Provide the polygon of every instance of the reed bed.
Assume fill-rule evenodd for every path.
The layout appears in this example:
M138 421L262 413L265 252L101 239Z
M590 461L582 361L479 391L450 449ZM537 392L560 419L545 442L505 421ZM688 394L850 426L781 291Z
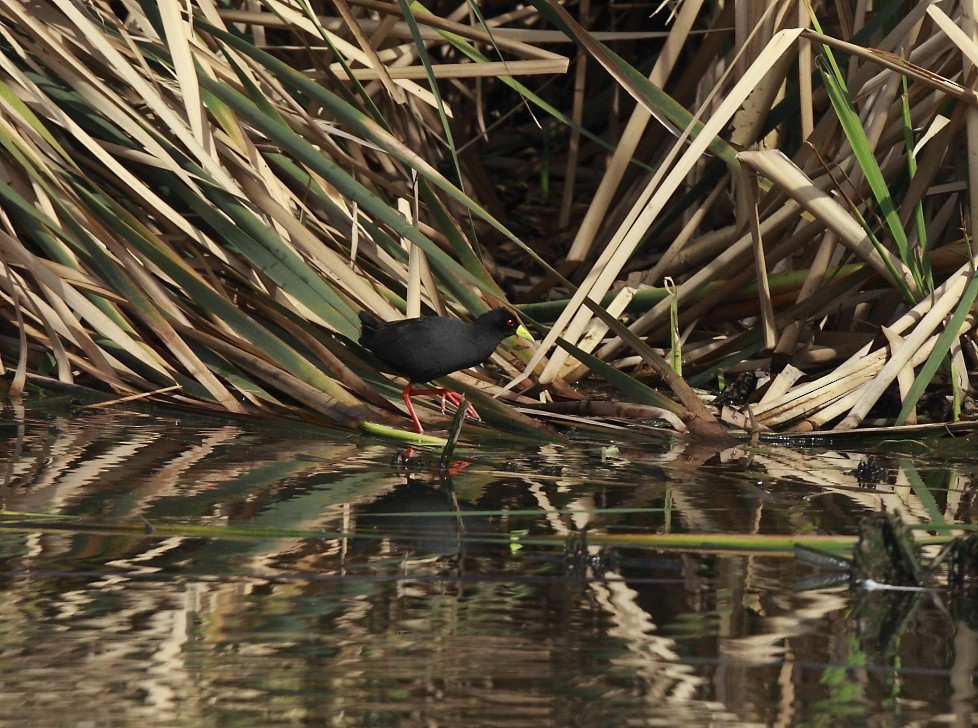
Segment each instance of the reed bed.
M468 318L498 304L515 306L538 331L537 346L505 345L492 370L460 373L455 382L499 432L537 434L557 409L571 419L650 421L672 431L719 437L729 428L800 432L959 420L969 413L974 344L973 160L978 155L975 24L968 4L826 3L599 5L538 0L523 6L340 0L329 4L274 0L219 4L0 0L0 357L15 397L33 377L223 412L312 418L346 429L367 421L404 426L395 386L356 341L361 307L389 319L431 312ZM741 372L759 372L768 384L722 406L708 397ZM586 376L606 381L616 408L588 402ZM422 418L441 422L435 402Z

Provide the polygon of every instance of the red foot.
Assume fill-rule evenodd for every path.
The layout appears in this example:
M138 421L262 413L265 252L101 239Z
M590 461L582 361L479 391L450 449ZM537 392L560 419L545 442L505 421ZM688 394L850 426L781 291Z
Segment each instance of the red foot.
M441 396L442 402L441 412L445 413L445 400L449 401L457 408L462 400L462 396L451 390L441 387L429 389L413 389L413 384L409 382L402 391L402 398L411 417L416 430L419 434L423 434L423 428L411 401L412 396ZM472 404L467 404L466 415L475 420L482 420Z

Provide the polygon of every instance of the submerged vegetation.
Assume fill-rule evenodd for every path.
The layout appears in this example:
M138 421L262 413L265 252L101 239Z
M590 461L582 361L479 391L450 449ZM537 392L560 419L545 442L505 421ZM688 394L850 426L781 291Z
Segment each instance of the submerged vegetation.
M538 332L535 346L508 341L494 359L507 378L464 372L455 381L490 425L512 432L533 433L545 412L652 420L678 431L717 434L724 424L749 430L807 431L962 419L976 361L973 166L976 150L975 25L965 4L884 3L745 4L684 1L673 6L565 4L544 0L521 6L341 0L326 4L279 0L248 3L0 2L0 206L0 355L17 396L31 375L228 412L312 416L344 429L371 422L405 426L398 391L357 343L360 308L387 319L433 312L471 318L501 303L514 306ZM767 385L708 409L690 384L715 392L744 372L771 375ZM614 386L613 402L584 402L574 384L592 374Z

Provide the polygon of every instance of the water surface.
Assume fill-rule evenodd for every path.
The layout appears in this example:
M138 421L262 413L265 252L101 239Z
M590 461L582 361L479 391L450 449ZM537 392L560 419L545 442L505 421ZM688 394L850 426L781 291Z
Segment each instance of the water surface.
M965 437L945 449L878 455L868 483L864 452L774 447L716 453L649 437L599 438L472 449L449 476L430 470L423 455L364 438L329 436L320 429L132 412L80 411L49 401L5 408L0 431L5 517L0 523L0 705L4 725L155 725L520 726L852 725L926 723L972 725L977 651L974 614L953 608L942 591L923 591L885 610L894 623L881 628L867 624L866 592L844 583L798 593L795 583L815 572L788 554L600 546L604 533L855 534L861 516L886 508L914 523L973 523L976 512L974 447Z

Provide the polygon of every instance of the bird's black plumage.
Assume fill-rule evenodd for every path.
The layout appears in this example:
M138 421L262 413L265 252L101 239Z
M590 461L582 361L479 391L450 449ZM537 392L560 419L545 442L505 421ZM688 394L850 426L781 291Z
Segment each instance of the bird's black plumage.
M503 338L516 334L530 338L514 314L503 308L496 308L468 323L440 316L427 316L384 323L365 310L358 313L361 324L360 344L374 353L392 372L408 379L408 384L402 389L402 397L417 431L421 433L423 429L411 402L411 396L423 394L437 394L456 403L460 400L457 394L443 388L414 390L412 385L427 382L459 370L478 365L488 359ZM470 406L470 414L478 416Z
M517 333L520 324L514 315L504 308L497 308L482 315L470 323L439 316L428 316L384 323L365 310L358 314L363 328L359 342L370 350L394 372L403 376L415 383L422 383L485 362L504 338Z

